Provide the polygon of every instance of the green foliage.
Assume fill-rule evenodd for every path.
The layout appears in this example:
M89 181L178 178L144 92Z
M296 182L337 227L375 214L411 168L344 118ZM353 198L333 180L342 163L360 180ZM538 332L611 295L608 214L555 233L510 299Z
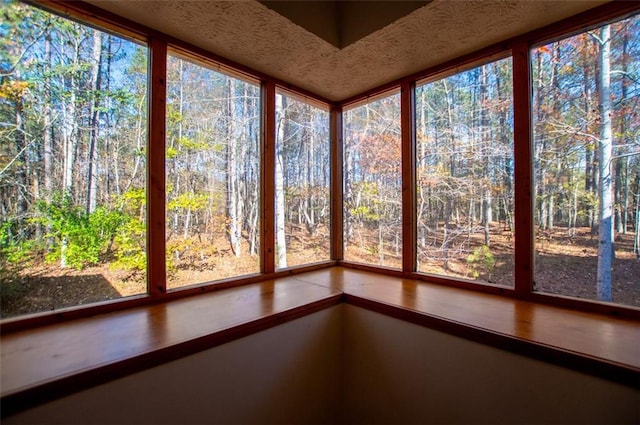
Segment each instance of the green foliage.
M355 208L350 209L350 213L351 213L353 217L356 217L363 221L374 221L380 219L379 215L374 213L369 207L365 205L360 206Z
M132 271L142 271L146 270L146 229L143 212L146 204L146 193L144 188L132 188L120 196L116 201L122 211L123 219L114 236L114 254L117 260L111 264L111 268L119 268Z
M467 263L472 272L473 279L478 279L482 273L486 273L490 276L495 266L496 261L488 246L487 245L483 245L473 250L473 251L467 258Z
M135 271L144 271L146 268L146 254L145 250L146 242L146 230L144 221L136 218L128 216L115 235L114 242L116 246L115 251L116 260L111 267Z
M53 239L53 248L47 256L47 261L63 260L66 264L79 270L87 266L99 263L101 255L105 253L110 249L117 231L122 225L125 220L123 213L116 210L110 210L105 207L99 207L92 213L87 213L81 208L72 204L68 196L56 195L51 203L42 202L38 205L42 217L38 220L50 230L47 236Z
M176 148L169 146L166 149L166 158L168 159L172 159L179 155L179 151Z
M207 142L194 140L186 137L181 137L177 142L179 143L178 144L184 148L194 150L201 150L209 148Z
M173 199L168 202L167 206L167 210L173 211L183 209L190 209L194 211L204 209L207 205L209 197L207 194L198 194L191 192L182 193Z
M0 259L11 264L22 264L31 259L33 251L36 245L35 241L29 240L22 240L14 234L14 229L17 225L12 221L5 221L0 226Z
M377 184L373 182L359 182L356 186L355 190L360 193L363 203L350 209L350 212L353 217L363 222L370 221L376 221L381 219L381 215L378 210L380 209L381 203L379 196L379 192Z
M124 193L118 200L119 204L130 209L135 210L146 204L146 193L144 188L138 188L140 189L133 188Z

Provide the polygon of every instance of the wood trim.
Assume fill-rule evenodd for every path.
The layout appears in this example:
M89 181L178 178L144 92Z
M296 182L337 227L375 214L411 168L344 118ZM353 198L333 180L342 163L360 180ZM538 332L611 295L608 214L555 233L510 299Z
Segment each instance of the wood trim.
M261 169L261 179L262 183L261 198L262 209L261 214L261 257L262 261L261 265L262 273L269 274L275 272L275 184L276 138L276 115L275 106L276 86L273 81L262 81L262 108Z
M201 52L197 53L186 49L186 48L173 45L168 45L168 53L172 56L191 63L195 63L198 66L206 68L233 78L241 80L241 81L259 86L261 81L259 78L245 72L239 71L234 68L213 60Z
M76 306L57 310L31 314L24 316L20 316L3 319L0 323L0 335L6 335L15 332L88 317L100 314L109 313L151 304L157 302L157 298L152 298L147 294L143 294L130 297L111 300L85 305Z
M165 128L166 112L167 44L163 41L152 38L150 42L149 67L149 113L148 126L147 175L147 283L149 295L156 297L166 293L166 251L165 184L166 132Z
M621 20L640 12L640 2L636 1L622 1L616 0L596 7L541 28L534 30L514 39L513 43L514 45L523 40L528 41L531 46L546 44L565 38L570 37L580 32L586 31L594 27L603 25L608 22Z
M320 101L316 98L305 95L276 83L276 92L287 97L327 112L330 112L333 103L328 103Z
M639 388L640 376L640 370L631 370L627 367L619 364L588 356L568 350L514 337L489 330L471 326L403 307L389 304L345 293L345 302L349 304L388 316L479 343L563 367L565 367L600 378L617 382L632 388Z
M401 88L401 83L404 81L412 81L405 78L404 79L396 81L367 92L363 95L355 96L339 103L343 110L344 111L349 110L368 104L372 103L383 98L392 96L400 92Z
M183 41L163 34L166 37L168 45L174 50L181 52L185 56L190 57L199 61L212 64L222 72L240 79L246 80L257 83L260 81L269 81L289 92L294 93L304 98L313 99L320 105L330 105L334 103L330 100L284 81L235 62Z
M226 301L196 299L186 300L182 306L161 304L130 312L123 312L75 323L76 331L72 336L65 327L55 327L43 330L35 337L37 342L60 338L72 345L57 346L53 351L62 350L66 354L51 360L53 373L57 370L56 375L46 377L47 366L43 365L34 372L28 367L37 355L20 356L21 336L11 338L3 348L3 361L22 371L29 369L27 373L19 375L15 371L5 370L2 377L11 377L11 387L3 386L1 418L5 418L21 411L49 401L211 348L282 324L339 304L343 301L341 292L295 280L261 282L253 286L233 289L225 295ZM113 345L112 349L104 353L98 350L90 350L94 356L85 361L83 346L86 340L95 339L104 326L113 330L104 332ZM166 322L170 310L172 318L184 322L193 319L192 309L202 312L198 316L209 316L205 323L173 326ZM113 329L110 322L114 325L126 323L122 329ZM208 314L206 310L217 304L216 312ZM235 307L229 303L232 299L241 311L234 311ZM77 364L85 364L89 366L76 368Z
M404 84L408 82L415 82L419 85L446 77L486 63L505 58L509 56L509 48L507 42L502 42L441 64L436 65L370 90L343 100L340 104L344 109L350 109L388 95L388 94Z
M534 239L533 226L534 188L531 104L531 65L529 44L525 41L521 41L513 47L513 94L514 116L514 223L515 227L514 258L514 285L516 296L525 297L531 292L533 283Z
M94 27L115 33L116 35L128 37L140 41L145 41L152 36L158 39L162 38L159 33L136 22L121 17L113 13L104 10L95 6L79 1L49 0L24 0L24 3L40 8L68 19L77 20Z
M203 282L188 286L169 290L167 296L171 296L171 299L175 299L232 288L242 287L242 286L264 282L268 280L281 278L298 275L313 271L325 269L335 266L337 262L330 260L320 262L289 267L289 268L277 270L270 274L255 274L219 280L215 281Z
M430 274L419 272L411 273L410 277L414 279L443 286L476 291L482 293L503 295L510 296L514 296L514 289L510 287L506 286L490 284L475 280L458 278L456 279L449 277Z
M5 319L0 322L0 335L6 335L15 332L94 316L144 306L148 306L162 302L167 302L191 296L254 284L263 282L267 280L299 275L336 266L336 261L330 260L293 267L278 271L268 275L262 274L256 274L194 284L184 287L167 290L167 293L160 298L145 294L62 309Z
M510 287L490 284L468 279L455 279L450 277L416 272L405 272L394 269L342 260L337 262L337 266L349 269L375 273L379 275L393 277L410 279L446 287L469 290L474 292L506 296L510 298L519 298L546 305L556 306L565 309L588 312L610 316L627 318L633 320L640 320L640 308L617 304L600 302L593 300L562 296L558 295L533 292L529 292L523 295L516 295L515 289Z
M408 275L402 271L398 269L387 267L378 266L355 262L342 260L338 262L338 265L346 268L380 274L385 276L396 277L402 278Z
M417 241L416 180L416 121L415 82L403 82L401 88L401 111L402 187L402 268L404 272L415 272L417 265L417 254L416 245Z
M640 321L640 308L620 304L608 303L596 300L588 299L584 299L553 294L537 292L532 292L527 295L526 299L529 301L547 305L555 306L566 309L591 312L598 314L607 315L613 317L621 317L630 319Z
M429 73L421 72L420 76L416 76L416 85L419 86L440 80L490 63L499 61L509 57L511 53L510 50L505 43L499 43L481 51L475 52L464 57L463 61L454 60L432 68Z
M343 137L343 116L341 107L332 107L330 113L330 141L331 156L330 160L331 168L331 259L336 260L342 260L344 257L344 218L343 203L344 179L343 172L344 164L343 148L344 150Z

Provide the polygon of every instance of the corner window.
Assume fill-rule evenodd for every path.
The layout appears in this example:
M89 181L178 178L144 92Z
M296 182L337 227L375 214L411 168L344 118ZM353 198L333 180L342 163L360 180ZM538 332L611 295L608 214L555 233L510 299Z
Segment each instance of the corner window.
M138 294L146 293L146 214L145 207L147 123L147 48L139 44L20 3L1 2L2 25L0 32L0 296L2 317L47 311Z
M513 286L514 178L513 165L513 126L511 58L494 62L416 87L416 102L417 248L418 272L471 279L488 283Z
M536 237L535 290L555 294L640 306L640 288L637 283L640 275L639 227L640 159L640 66L640 19L635 17L603 26L560 41L538 47L532 50L535 194L535 233Z

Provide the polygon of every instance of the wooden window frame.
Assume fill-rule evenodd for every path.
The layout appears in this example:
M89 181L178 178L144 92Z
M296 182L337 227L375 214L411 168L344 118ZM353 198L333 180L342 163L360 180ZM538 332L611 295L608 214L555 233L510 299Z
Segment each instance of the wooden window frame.
M147 173L148 221L147 225L148 267L148 294L4 320L0 323L2 333L76 318L88 316L240 285L258 282L281 276L340 265L396 276L411 278L484 292L502 294L526 300L599 313L623 316L640 319L640 308L534 292L532 288L533 276L533 231L531 85L531 48L579 33L611 21L623 19L640 12L640 2L629 1L611 2L563 20L402 78L339 102L334 102L266 74L259 72L137 23L83 2L56 0L29 1L24 2L113 33L143 42L149 47L149 153ZM415 187L415 88L417 83L456 73L477 65L508 56L513 58L515 221L515 287L509 288L482 284L416 272ZM260 83L262 96L261 151L262 178L261 273L253 275L194 285L178 290L167 292L166 281L164 196L165 174L164 170L166 97L166 62L168 50L173 48L233 75ZM350 263L343 258L342 165L343 146L342 117L343 110L398 89L401 94L403 238L402 270L391 270L381 267ZM274 265L274 204L273 170L275 131L275 96L276 86L323 105L330 111L331 179L331 260L276 272Z

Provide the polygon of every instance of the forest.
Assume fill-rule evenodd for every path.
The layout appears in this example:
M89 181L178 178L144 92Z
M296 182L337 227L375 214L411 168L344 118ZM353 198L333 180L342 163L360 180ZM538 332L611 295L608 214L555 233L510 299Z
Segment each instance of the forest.
M532 49L532 107L535 192L535 288L546 292L640 305L639 199L640 195L640 20L635 17ZM514 157L512 79L512 59L507 58L416 85L417 271L513 286L514 250ZM398 268L402 267L400 94L395 93L345 111L345 178L345 256L347 260Z
M139 42L99 30L14 1L0 2L0 287L2 318L145 293L146 289L146 239L148 48ZM640 231L640 19L634 17L532 49L532 108L535 188L536 290L640 306ZM165 163L167 288L173 288L260 272L261 98L259 82L224 72L177 50L170 50L167 65L166 150ZM508 57L456 74L419 83L416 89L417 254L419 271L513 287L514 193L514 157L511 62ZM396 92L344 111L344 260L401 269L402 238L400 94ZM278 88L276 99L275 217L276 269L330 260L330 149L328 108Z

